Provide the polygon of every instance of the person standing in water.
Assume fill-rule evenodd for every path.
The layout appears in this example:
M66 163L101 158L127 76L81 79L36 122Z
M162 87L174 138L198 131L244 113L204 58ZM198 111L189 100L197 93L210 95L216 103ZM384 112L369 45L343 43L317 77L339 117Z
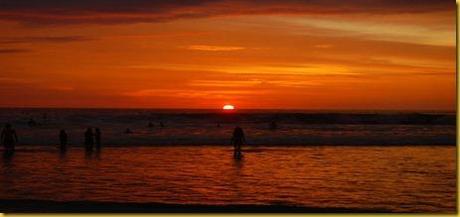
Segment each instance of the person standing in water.
M14 152L15 148L15 145L18 141L17 135L15 130L11 127L11 124L7 123L6 124L4 128L1 133L1 143L2 143L4 147L5 153L10 153Z
M96 128L95 131L95 139L96 149L98 152L101 148L101 132L99 128Z
M231 141L234 147L234 157L237 158L241 158L242 153L241 152L241 147L245 142L245 136L242 128L238 126L234 129L233 134L233 136Z
M67 134L64 129L61 129L59 134L60 146L60 151L65 152L67 149L67 138L68 140Z
M87 152L91 152L93 151L94 139L94 135L92 129L93 128L87 128L86 132L85 133L85 149Z

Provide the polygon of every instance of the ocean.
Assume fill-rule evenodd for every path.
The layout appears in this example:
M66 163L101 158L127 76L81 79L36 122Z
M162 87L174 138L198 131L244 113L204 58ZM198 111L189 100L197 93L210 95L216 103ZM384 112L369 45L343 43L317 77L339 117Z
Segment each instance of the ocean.
M147 146L168 145L229 145L233 129L238 125L242 127L245 133L248 145L273 145L277 146L310 145L456 145L456 118L455 113L437 112L391 112L325 111L269 110L242 110L231 112L224 112L220 110L153 110L131 109L0 109L0 123L10 122L16 130L20 140L20 144L27 145L54 145L59 142L58 135L60 129L65 129L69 137L69 144L73 146L82 146L84 137L84 130L88 127L97 127L101 129L103 143L107 146L130 146L143 145ZM273 120L277 125L277 130L270 130L269 125ZM27 124L32 118L38 125L31 127ZM128 127L134 133L128 134L124 133ZM148 127L149 122L153 122L153 127ZM160 127L160 122L164 123L164 127Z
M116 202L116 208L123 207L123 203L145 203L224 206L235 205L295 206L322 209L326 212L339 208L345 208L349 210L365 210L372 212L447 213L456 213L456 148L449 146L397 146L387 147L365 146L321 146L299 147L248 147L243 150L243 160L234 160L231 147L211 146L163 146L159 147L106 147L99 153L86 156L83 148L72 148L64 155L49 147L34 147L18 150L12 158L4 159L0 175L0 208L2 201L19 200L53 201L104 202ZM17 210L26 211L21 202L17 202L13 205ZM42 205L47 212L53 212L53 206ZM81 212L86 210L84 204L74 211ZM270 209L260 209L261 213Z
M129 203L191 206L198 205L210 205L220 207L231 205L281 207L304 207L306 211L321 209L323 213L339 208L372 212L447 213L456 213L457 172L456 167L456 132L455 113L437 112L288 111L244 110L229 112L205 110L81 109L0 109L0 123L11 123L20 138L14 156L3 157L0 178L0 209L21 211L40 210L53 212L71 205L43 206L42 201L67 202L78 202L77 211L83 211L93 202L117 203L104 209L109 211ZM102 132L102 148L100 152L86 153L82 147L84 130L88 127L99 127ZM234 126L242 126L248 142L243 147L243 159L234 159L230 139ZM65 129L69 136L69 148L65 154L57 151L59 129ZM25 200L32 200L33 209L25 207ZM278 129L270 129L270 122L276 122ZM31 118L36 122L33 127L28 124ZM125 134L126 127L134 133Z

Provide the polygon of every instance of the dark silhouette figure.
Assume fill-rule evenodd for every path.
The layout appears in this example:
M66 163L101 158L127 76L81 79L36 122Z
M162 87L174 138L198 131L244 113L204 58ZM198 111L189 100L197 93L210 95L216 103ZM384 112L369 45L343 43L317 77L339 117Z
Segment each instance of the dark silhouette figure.
M165 126L163 122L161 120L159 124L161 128L164 128Z
M13 153L15 149L15 145L18 141L17 135L15 131L11 126L11 124L7 123L1 133L1 143L3 144L5 152L5 154L8 153Z
M30 118L28 122L28 126L31 127L33 127L37 125L37 122L32 118Z
M99 128L96 128L95 131L95 139L96 149L98 152L101 148L101 132Z
M241 158L242 154L241 151L241 147L245 142L245 136L242 128L238 126L234 129L233 134L231 141L234 147L234 157L238 159Z
M68 138L67 134L63 128L62 131L61 129L59 134L60 146L60 150L61 152L65 152L67 149L67 142Z
M149 121L148 126L150 128L154 127L154 125L151 121L150 123Z
M86 152L91 152L93 151L94 141L94 135L92 129L93 128L87 128L86 132L85 133L85 148Z
M272 121L269 126L270 131L271 130L275 130L278 129L277 123L274 121Z
M129 129L131 128L127 128L125 131L125 134L129 134L134 133Z

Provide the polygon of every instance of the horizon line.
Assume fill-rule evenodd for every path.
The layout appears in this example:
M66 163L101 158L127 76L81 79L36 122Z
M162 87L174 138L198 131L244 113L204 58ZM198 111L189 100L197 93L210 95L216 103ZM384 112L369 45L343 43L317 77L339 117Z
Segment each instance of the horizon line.
M171 108L165 107L63 107L41 106L0 106L0 109L87 109L104 110L102 109L119 110L222 110L222 108L189 108L169 107ZM457 112L457 109L452 110L444 109L359 109L349 108L345 109L327 108L315 108L311 109L307 108L240 108L236 107L235 111L242 110L284 110L289 111L287 110L314 111L414 111L412 112L418 111L422 111L426 112L430 111L437 112Z

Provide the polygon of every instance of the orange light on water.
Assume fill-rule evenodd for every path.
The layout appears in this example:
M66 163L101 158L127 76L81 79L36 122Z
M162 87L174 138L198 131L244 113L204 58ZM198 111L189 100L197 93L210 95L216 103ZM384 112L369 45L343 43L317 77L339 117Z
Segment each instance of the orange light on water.
M223 108L223 110L233 110L236 108L232 105L224 105Z

